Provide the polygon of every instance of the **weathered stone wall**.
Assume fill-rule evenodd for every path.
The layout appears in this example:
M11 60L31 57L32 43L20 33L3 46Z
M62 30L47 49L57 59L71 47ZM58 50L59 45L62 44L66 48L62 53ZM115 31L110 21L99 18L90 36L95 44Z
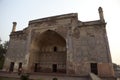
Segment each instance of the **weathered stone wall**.
M15 72L18 71L18 67L20 62L22 63L24 69L24 66L26 63L27 62L25 58L26 56L26 35L24 34L17 34L17 35L13 33L11 33L10 37L9 46L5 57L7 57L5 59L4 70L7 70L8 71L10 67L10 63L13 62L14 62L14 70Z
M39 61L35 61L35 63L38 62L39 64L39 71L37 72L53 72L53 64L56 64L57 66L57 71L55 72L65 72L66 70L66 53L64 52L50 52L52 53L48 52L49 53L39 53L39 58L36 58L40 60ZM47 58L47 59L46 60L46 58Z
M41 72L48 71L52 72L52 67L53 63L58 65L58 70L65 70L65 71L67 75L86 76L91 72L91 63L97 63L98 73L99 76L113 76L114 72L113 71L111 58L109 50L109 48L106 31L105 26L105 22L101 22L101 20L100 20L85 22L78 21L78 17L76 13L71 13L73 14L69 14L58 16L54 16L52 17L35 20L29 22L29 26L25 29L23 31L17 32L12 32L10 36L10 42L6 57L4 68L4 69L8 70L10 66L10 62L15 62L14 70L17 71L19 62L23 62L23 68L28 72L34 72L35 64L35 63L39 63L40 67L42 67ZM52 51L52 50L54 46L57 46L58 50L59 51ZM107 71L103 71L106 69L107 67Z
M113 66L111 63L100 63L99 62L98 67L99 76L104 77L114 77L114 73Z
M108 63L112 64L110 55L108 47L109 45L107 43L107 39L105 27L105 23L102 23L99 21L98 20L96 24L96 20L95 22L86 22L83 24L84 23L80 23L84 25L79 25L79 28L74 29L73 36L72 35L73 43L74 54L73 57L75 64L74 62L75 70L75 74L86 75L88 75L89 72L91 72L90 64L93 63L98 63L96 64L103 63ZM114 73L110 71L112 71L112 67L109 65L105 65L110 68L109 69L108 71L112 73L108 75L111 76L113 76ZM106 74L105 77L107 74L107 72L102 72ZM98 75L102 73L100 71Z
M106 37L105 27L100 24L98 25L85 26L78 28L79 32L77 35L78 35L78 38L74 36L73 35L74 47L74 51L75 55L76 55L74 59L76 59L76 61L80 61L79 62L81 61L98 62L110 62L109 60L109 56L107 55L111 55L110 54L107 48L105 47L109 45L107 44L106 43L106 39L105 35ZM78 58L81 57L80 59Z
M30 28L32 29L31 34L32 35L31 38L31 43L33 39L39 35L37 34L41 34L48 30L54 31L65 39L66 43L67 50L67 54L65 55L67 55L66 62L67 64L66 69L68 69L67 72L68 70L67 74L68 73L72 72L70 71L73 70L74 67L69 66L74 63L72 62L71 64L72 58L72 53L73 55L72 50L73 49L72 46L71 40L69 40L71 35L72 29L75 27L77 27L77 21L78 23L77 19L78 21L77 16L77 14L68 14L70 15L67 15L63 16L65 15L54 17L46 18L38 20L34 20L29 22L29 28ZM31 63L31 60L29 60L29 63ZM32 54L30 51L30 55L32 55ZM70 70L69 68L71 67L72 69ZM32 64L29 65L32 66ZM55 40L54 36L53 37ZM31 51L31 49L29 50Z

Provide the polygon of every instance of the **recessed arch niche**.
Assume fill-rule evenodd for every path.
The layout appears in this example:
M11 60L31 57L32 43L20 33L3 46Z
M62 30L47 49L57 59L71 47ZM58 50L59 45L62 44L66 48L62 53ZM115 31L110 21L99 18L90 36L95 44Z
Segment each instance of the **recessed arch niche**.
M43 33L38 33L38 35L32 39L31 48L30 62L32 63L32 69L36 72L56 72L65 73L66 71L66 54L67 56L66 51L66 42L64 38L56 32L51 30L46 30L48 31L44 31Z

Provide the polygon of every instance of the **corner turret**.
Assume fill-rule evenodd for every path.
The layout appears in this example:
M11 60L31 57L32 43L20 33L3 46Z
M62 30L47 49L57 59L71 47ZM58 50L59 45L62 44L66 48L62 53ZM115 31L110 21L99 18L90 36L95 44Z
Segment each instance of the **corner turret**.
M15 32L16 30L16 28L17 22L13 22L13 25L12 32Z
M102 7L99 7L98 12L99 10L99 15L101 22L105 22L103 12Z

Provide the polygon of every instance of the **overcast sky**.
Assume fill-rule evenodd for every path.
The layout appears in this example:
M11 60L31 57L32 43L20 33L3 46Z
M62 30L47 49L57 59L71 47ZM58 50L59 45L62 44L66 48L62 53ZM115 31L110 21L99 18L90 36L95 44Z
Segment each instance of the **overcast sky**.
M59 15L69 13L78 13L79 19L81 21L88 21L97 20L99 19L98 8L100 6L103 8L105 20L107 23L106 27L108 35L109 42L110 48L111 53L113 62L119 64L120 64L120 0L0 0L0 36L2 40L2 41L9 40L9 35L12 29L12 22L17 22L17 30L21 30L26 27L28 26L28 22L31 20L37 19L50 16Z

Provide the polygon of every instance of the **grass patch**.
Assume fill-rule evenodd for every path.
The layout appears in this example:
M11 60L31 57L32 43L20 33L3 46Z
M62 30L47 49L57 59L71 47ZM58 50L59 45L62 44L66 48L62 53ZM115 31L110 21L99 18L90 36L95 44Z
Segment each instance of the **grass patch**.
M2 77L0 77L0 80L19 80L21 79L14 78Z

